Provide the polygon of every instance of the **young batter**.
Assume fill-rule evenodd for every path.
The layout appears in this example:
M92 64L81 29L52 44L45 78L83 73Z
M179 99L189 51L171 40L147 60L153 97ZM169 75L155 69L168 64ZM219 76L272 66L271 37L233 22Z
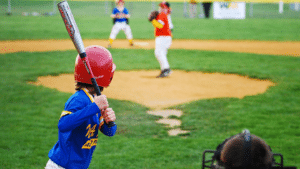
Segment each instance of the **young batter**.
M117 0L116 4L117 6L117 7L113 9L111 17L113 18L114 25L112 28L111 33L109 39L109 43L108 47L110 48L113 42L116 38L117 34L122 30L125 32L126 36L129 41L130 46L133 46L133 38L132 34L131 29L128 23L128 19L130 18L129 11L124 6L124 1L122 0Z
M76 83L76 93L71 96L66 103L58 123L58 140L51 150L50 150L48 155L50 159L47 163L45 169L61 169L65 168L72 169L78 168L85 169L89 167L92 157L94 151L98 141L98 135L100 130L105 136L114 136L117 129L116 125L109 127L107 124L116 120L115 113L112 108L109 108L109 104L105 95L96 96L96 92L95 92L91 82L90 76L84 66L84 65L79 56L77 56L75 67L75 72L74 74ZM101 91L103 91L103 87L108 87L112 80L115 69L111 54L107 49L99 46L92 46L85 49L92 70L96 78Z
M160 3L159 6L159 14L153 19L150 15L149 20L153 25L155 29L155 55L160 65L161 71L161 73L156 77L159 78L167 77L171 74L171 70L167 59L167 54L168 50L171 45L172 41L172 37L171 32L169 27L169 23L167 15L168 8L166 4L164 3Z

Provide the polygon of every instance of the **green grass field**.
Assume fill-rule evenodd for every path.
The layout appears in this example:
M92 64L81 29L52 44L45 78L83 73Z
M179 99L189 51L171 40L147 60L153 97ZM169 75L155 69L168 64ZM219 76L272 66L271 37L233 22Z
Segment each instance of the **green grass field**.
M111 138L100 135L90 168L160 168L164 169L189 168L201 168L202 152L206 149L214 149L226 138L248 128L250 132L265 139L275 153L283 153L285 166L300 166L300 130L299 126L300 116L300 57L294 57L221 52L169 49L168 59L172 68L178 70L229 73L244 75L254 78L272 80L277 86L270 87L266 93L241 99L234 98L206 99L171 107L183 111L184 115L179 119L183 122L181 128L192 131L188 135L171 137L167 133L168 128L154 122L160 118L146 113L149 108L132 102L109 99L110 105L115 111L117 115L118 133ZM47 154L57 140L58 134L57 123L66 101L71 94L43 87L30 85L25 82L37 80L37 76L56 75L63 73L73 73L76 50L62 52L58 51L48 52L23 52L7 54L0 54L1 65L0 70L0 168L7 169L28 169L43 168L48 160ZM212 20L177 18L173 20L175 26L174 39L211 39L293 41L300 41L300 24L299 19L257 19L235 20ZM35 17L9 16L1 15L0 20L0 40L37 39L69 39L61 18L57 16L47 17L43 16ZM160 69L152 50L110 49L118 70L125 70ZM110 19L104 17L77 15L75 18L84 39L108 39L112 24ZM132 18L130 23L133 31L134 39L154 39L152 25L142 18ZM122 31L117 38L125 38Z

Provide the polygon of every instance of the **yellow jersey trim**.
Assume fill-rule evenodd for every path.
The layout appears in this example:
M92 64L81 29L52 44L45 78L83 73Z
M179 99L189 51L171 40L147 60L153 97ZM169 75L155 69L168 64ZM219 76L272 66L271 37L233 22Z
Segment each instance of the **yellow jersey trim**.
M62 117L66 115L72 114L72 112L68 111L62 111L60 118L61 117Z
M85 88L81 89L84 91L91 101L93 103L94 102L94 98L93 97L88 91L89 90Z

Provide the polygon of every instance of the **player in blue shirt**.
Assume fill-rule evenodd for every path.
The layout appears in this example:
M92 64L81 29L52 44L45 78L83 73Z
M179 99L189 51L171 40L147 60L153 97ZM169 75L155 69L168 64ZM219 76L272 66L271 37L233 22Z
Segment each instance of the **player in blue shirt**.
M113 42L116 38L117 34L122 30L124 31L129 42L130 46L133 46L133 38L131 28L130 28L128 20L130 17L129 11L124 6L124 1L122 0L117 0L116 4L117 6L117 7L113 9L112 13L111 18L113 18L113 24L114 24L111 31L109 39L109 43L108 47L112 47L111 46Z
M100 132L107 136L114 136L118 126L109 126L108 123L116 120L115 112L109 106L106 96L104 95L97 96L91 81L90 76L84 66L84 65L79 56L77 56L75 66L76 93L71 96L65 104L65 106L58 123L58 140L51 150L50 150L48 155L50 159L46 165L45 169L85 169L89 167L92 157L92 155L96 147L98 140L98 135ZM116 67L114 63L110 52L105 48L98 46L91 46L86 49L87 58L90 64L90 65L100 89L102 92L104 87L108 87L111 82Z

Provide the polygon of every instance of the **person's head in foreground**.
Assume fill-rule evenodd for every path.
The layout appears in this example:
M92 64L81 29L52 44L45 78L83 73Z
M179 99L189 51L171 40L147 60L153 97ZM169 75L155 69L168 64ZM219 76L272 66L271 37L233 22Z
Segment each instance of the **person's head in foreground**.
M283 156L280 154L274 154L271 149L269 145L261 138L253 134L250 134L250 131L246 129L241 133L237 134L226 139L220 144L218 145L216 150L205 150L203 154L202 169L206 168L219 169L268 169L275 168L296 169L296 167L283 167ZM209 153L213 153L212 159L206 160L205 156ZM274 157L276 156L281 158L281 162L276 162Z
M272 167L273 157L272 152L270 148L266 143L266 142L259 137L252 134L247 130L242 133L240 133L232 137L225 142L221 148L220 154L216 168L220 167L227 169L234 169L232 168L241 169L260 169L265 168L263 169L268 169Z

